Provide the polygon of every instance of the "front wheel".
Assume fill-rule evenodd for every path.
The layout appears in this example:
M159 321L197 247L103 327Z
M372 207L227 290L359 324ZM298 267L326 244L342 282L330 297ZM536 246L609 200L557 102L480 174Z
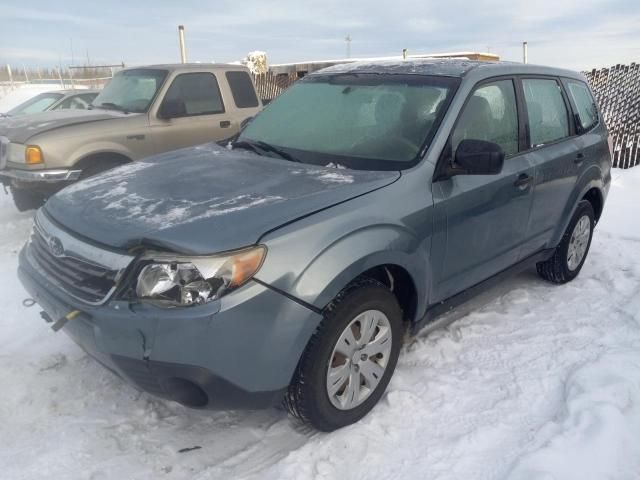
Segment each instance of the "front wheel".
M29 189L18 188L11 186L10 189L15 206L21 212L37 209L45 203L46 197L40 192Z
M573 280L579 273L586 259L591 243L595 221L594 211L590 202L582 200L578 205L577 209L552 257L545 261L537 264L538 274L543 278L553 283L562 284Z
M384 393L396 366L402 342L403 332L402 312L394 295L384 285L374 280L367 279L352 283L327 308L323 320L310 341L301 359L284 404L292 414L321 431L331 431L353 423L365 416L375 405Z

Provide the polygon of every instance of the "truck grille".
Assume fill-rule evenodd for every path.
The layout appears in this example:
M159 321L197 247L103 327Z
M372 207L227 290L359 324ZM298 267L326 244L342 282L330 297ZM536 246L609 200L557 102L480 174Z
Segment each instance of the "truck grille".
M87 303L98 304L106 300L115 288L118 271L99 266L74 258L66 256L57 256L53 254L49 245L40 233L35 228L29 247L30 256L35 262L34 266L38 268L60 288L72 296Z
M8 138L4 137L0 137L0 169L4 169L6 166L7 162L9 142Z

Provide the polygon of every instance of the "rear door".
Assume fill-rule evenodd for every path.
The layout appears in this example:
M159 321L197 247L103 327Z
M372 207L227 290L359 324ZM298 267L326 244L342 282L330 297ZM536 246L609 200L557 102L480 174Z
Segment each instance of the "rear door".
M227 109L221 93L220 85L224 80L220 81L213 72L190 72L178 74L174 77L164 96L158 108L151 112L151 130L155 148L158 153L210 142L222 140L231 135L232 119ZM158 113L162 108L163 102L173 102L179 106L180 114L174 118L167 119L159 118Z
M527 148L526 156L535 169L535 180L533 202L526 244L522 247L522 257L528 256L544 248L551 248L550 241L561 219L564 209L575 186L577 177L584 160L584 153L578 145L575 128L571 118L569 101L558 77L520 77L523 102L526 114Z
M515 77L507 77L488 81L476 86L462 110L443 153L440 162L451 162L457 145L464 139L473 139L494 142L501 146L506 155L503 169L498 175L459 175L434 183L433 187L436 216L446 219L446 233L434 239L432 251L433 262L440 262L435 268L433 283L433 302L439 302L486 279L516 263L519 257L521 244L525 243L532 198L531 186L533 181L534 169L526 155L520 154L523 128L517 104Z

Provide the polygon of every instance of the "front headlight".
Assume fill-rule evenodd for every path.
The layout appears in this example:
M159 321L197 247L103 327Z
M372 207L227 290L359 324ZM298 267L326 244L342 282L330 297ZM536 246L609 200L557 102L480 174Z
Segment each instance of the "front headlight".
M142 262L148 262L141 270L138 276L136 294L139 299L148 300L163 306L187 306L205 303L216 299L247 282L261 268L267 249L262 245L222 255L199 257L181 257L164 254L149 254L144 256Z
M14 143L9 143L8 147L7 158L9 162L16 163L20 163L24 164L26 161L26 157L25 152L26 148L25 145Z

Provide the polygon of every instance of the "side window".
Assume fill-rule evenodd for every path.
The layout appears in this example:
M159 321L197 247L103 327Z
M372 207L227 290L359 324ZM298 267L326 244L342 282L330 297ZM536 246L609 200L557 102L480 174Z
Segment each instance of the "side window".
M259 106L259 102L255 92L254 86L248 73L243 71L230 71L225 74L230 87L235 104L239 108L250 108Z
M530 134L530 148L550 143L568 136L569 132L568 114L559 84L554 79L523 79L524 94L527 108Z
M568 80L566 82L570 94L576 107L581 131L585 132L591 129L598 121L598 114L596 104L588 88L584 83L578 81Z
M81 96L71 96L66 99L54 108L55 110L76 109L87 109L90 103L91 102Z
M178 75L173 81L165 96L164 101L174 101L184 105L184 114L181 116L190 116L223 113L224 108L216 78L212 73L188 73Z
M452 153L454 154L460 142L466 139L482 140L492 142L500 145L507 156L518 152L518 120L516 100L514 85L512 80L501 80L480 86L472 94L462 112L451 138Z

